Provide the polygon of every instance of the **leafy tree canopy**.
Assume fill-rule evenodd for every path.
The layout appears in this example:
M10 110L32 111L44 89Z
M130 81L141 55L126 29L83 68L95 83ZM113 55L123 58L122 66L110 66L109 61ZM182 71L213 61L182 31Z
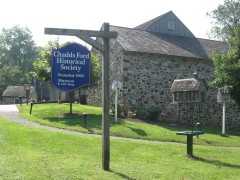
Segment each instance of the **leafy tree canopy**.
M7 29L3 28L1 33L0 36L0 63L3 65L7 64L18 65L20 68L24 73L28 73L33 67L32 66L33 61L36 59L37 52L37 48L32 38L31 31L27 28L23 28L18 26L14 26L13 28Z
M225 86L230 87L229 92L230 92L230 96L240 105L240 24L237 24L233 30L233 32L234 36L233 36L228 39L229 49L228 53L224 54L219 53L215 53L214 56L213 60L215 67L215 72L214 70L215 77L216 77L212 83L212 85L218 88L223 89Z
M234 29L237 24L239 24L240 20L240 0L225 0L223 5L219 5L216 9L212 11L207 13L207 15L214 19L214 26L213 26L209 35L212 38L226 41L227 39L233 37L231 36L235 36L235 32Z
M5 89L6 89L8 85L21 85L25 83L28 83L32 80L28 72L33 69L32 63L36 58L37 52L37 48L32 38L31 32L28 28L24 28L17 26L7 29L3 28L0 34L0 93L2 94Z
M24 76L22 75L22 71L21 71L19 66L17 65L10 65L12 64L7 65L5 64L0 70L0 93L2 94L5 89L6 89L8 85L22 85L20 84L24 83Z
M46 47L41 48L39 52L39 57L33 64L34 68L34 72L30 72L39 79L45 81L50 81L51 77L51 65L52 51L56 49L60 46L58 42L56 41L48 41L48 43L44 46Z

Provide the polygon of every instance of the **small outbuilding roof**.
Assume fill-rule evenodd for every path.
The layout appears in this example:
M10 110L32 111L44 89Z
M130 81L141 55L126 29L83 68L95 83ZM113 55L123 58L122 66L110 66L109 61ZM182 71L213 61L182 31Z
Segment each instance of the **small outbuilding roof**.
M174 92L181 92L194 91L198 91L201 84L203 83L207 90L208 88L204 79L201 79L197 77L197 75L196 73L194 78L182 79L178 79L174 80L173 85L172 83L171 91Z
M190 91L197 91L199 87L200 83L199 81L193 78L189 78L191 79L184 79L174 80L173 85L172 83L171 91L174 92Z
M8 86L4 92L3 91L2 97L18 97L20 96L24 98L26 97L26 89L25 91L24 86ZM32 92L36 90L35 89L32 85L31 87L31 90L30 95L34 93Z

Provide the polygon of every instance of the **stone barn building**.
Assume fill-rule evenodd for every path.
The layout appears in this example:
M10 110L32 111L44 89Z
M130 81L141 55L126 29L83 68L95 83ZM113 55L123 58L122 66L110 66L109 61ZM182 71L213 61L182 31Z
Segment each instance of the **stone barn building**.
M229 46L224 42L215 41L206 39L196 38L193 34L180 20L172 11L169 12L144 23L134 28L130 28L114 26L110 26L110 30L118 32L118 38L110 40L110 87L114 79L123 83L123 90L120 94L120 102L128 111L133 111L140 107L146 109L150 107L158 107L161 111L159 119L161 121L176 122L178 113L177 107L172 104L172 94L170 90L172 84L175 79L181 79L192 78L193 73L198 73L199 78L204 78L207 85L213 80L214 76L213 72L214 68L212 57L214 51L226 52ZM201 112L201 121L204 125L221 127L222 105L217 103L217 90L209 86L206 96L206 102L203 104ZM240 129L239 109L232 100L227 104L226 119L226 127L230 129ZM101 81L98 85L88 90L87 101L89 105L101 106ZM110 88L111 97L110 101L114 102L114 94ZM187 112L182 110L182 117L187 116Z

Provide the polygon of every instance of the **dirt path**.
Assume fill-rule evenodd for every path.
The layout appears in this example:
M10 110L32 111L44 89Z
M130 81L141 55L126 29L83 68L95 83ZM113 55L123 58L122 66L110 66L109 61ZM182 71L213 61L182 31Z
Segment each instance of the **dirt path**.
M71 134L76 134L86 136L101 137L100 135L90 134L83 133L74 131L66 130L53 127L42 125L29 121L20 116L18 108L17 109L16 105L0 105L0 117L4 118L4 119L19 123L26 126L29 126L37 128L51 131L60 132Z
M41 125L27 120L20 116L18 108L17 109L16 105L0 105L0 117L1 117L7 120L19 123L26 126L29 126L41 129L52 131L65 133L72 134L80 135L85 136L96 137L100 138L102 137L101 135L93 134L82 133L80 132L68 130L62 129L57 128L44 125ZM135 141L142 142L163 143L158 141L153 141L137 139L126 138L122 137L110 136L111 139L118 139Z

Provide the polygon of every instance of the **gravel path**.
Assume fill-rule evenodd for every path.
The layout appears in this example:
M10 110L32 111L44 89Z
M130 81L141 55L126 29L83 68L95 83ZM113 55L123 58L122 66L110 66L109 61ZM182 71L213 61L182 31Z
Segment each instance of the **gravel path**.
M78 135L96 137L100 138L103 136L95 134L90 134L73 131L69 130L61 129L44 125L41 125L27 120L20 116L18 108L17 109L16 105L0 105L0 117L1 117L7 120L19 123L26 126L29 126L41 129L52 131ZM163 143L158 141L153 141L137 139L126 138L113 136L110 136L111 139L118 139L135 141L142 142L161 143Z
M99 135L93 134L89 134L73 131L61 129L53 127L42 125L29 121L20 116L18 108L17 109L16 105L0 105L0 117L4 118L4 119L19 123L26 126L29 126L37 128L51 131L60 132L71 134L76 134L85 136L102 137Z

